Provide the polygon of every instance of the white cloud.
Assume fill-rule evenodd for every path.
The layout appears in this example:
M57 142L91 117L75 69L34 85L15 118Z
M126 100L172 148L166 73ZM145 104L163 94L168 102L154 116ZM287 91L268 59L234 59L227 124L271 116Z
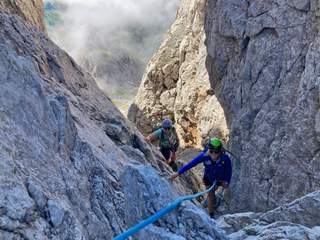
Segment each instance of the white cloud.
M62 3L67 6L66 10L62 15L65 24L56 29L51 29L51 37L63 48L68 51L71 55L77 59L94 44L102 46L105 41L110 48L118 47L122 40L128 35L125 31L128 26L150 31L145 33L143 40L146 48L154 48L158 46L153 46L170 26L174 19L176 10L180 0L49 0ZM149 58L150 50L146 49L146 54ZM117 42L112 43L113 37ZM126 46L126 48L131 48L131 46ZM143 46L133 46L141 48Z

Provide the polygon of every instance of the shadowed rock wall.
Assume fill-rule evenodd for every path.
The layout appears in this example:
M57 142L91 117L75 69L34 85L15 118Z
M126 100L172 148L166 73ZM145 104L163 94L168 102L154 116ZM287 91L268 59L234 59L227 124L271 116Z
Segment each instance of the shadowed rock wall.
M320 142L319 65L320 54L319 17L319 1L308 0L286 1L280 0L256 1L234 0L227 1L219 0L210 0L207 5L205 26L206 36L206 44L208 53L207 64L211 84L224 110L228 125L230 129L230 144L231 149L239 159L234 161L235 167L233 182L233 187L235 199L235 207L239 209L266 210L320 188Z

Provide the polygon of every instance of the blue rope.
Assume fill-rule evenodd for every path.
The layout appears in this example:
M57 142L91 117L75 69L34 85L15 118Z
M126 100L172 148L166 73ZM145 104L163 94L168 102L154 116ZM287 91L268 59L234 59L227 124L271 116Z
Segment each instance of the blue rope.
M129 229L123 233L114 238L113 240L124 240L133 235L150 224L156 221L176 208L183 202L185 201L194 199L207 193L213 189L215 185L215 182L210 188L203 192L201 192L197 193L197 194L180 197L166 207L157 212L156 213L145 220L142 221L138 224Z

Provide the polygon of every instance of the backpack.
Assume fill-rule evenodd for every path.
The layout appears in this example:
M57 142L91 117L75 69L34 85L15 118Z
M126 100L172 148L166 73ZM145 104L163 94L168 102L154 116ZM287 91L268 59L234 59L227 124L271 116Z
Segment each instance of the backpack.
M237 160L238 158L230 151L222 146L222 149L221 150L223 154L227 154L226 153L230 156ZM204 151L208 150L208 146L210 142L210 138L209 138L205 140L202 145L203 147L203 151Z
M175 143L170 147L172 148L178 148L179 144L179 139L175 128L172 126L170 130L171 131L173 132L174 136ZM161 144L163 143L165 139L165 135L163 129L161 132L160 140L159 138L159 143L160 147L164 146Z

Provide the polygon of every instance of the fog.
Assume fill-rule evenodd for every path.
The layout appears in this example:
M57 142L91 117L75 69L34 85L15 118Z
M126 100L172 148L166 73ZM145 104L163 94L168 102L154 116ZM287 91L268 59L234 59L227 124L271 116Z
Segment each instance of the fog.
M52 0L46 2L52 2L61 3L63 6L61 13L63 24L50 29L49 33L56 43L69 52L72 56L78 60L91 48L104 47L107 45L110 52L120 49L125 49L137 54L145 61L149 59L154 51L159 45L165 34L174 20L179 1L177 0L81 0Z
M116 103L121 108L128 108L129 102L133 99L141 80L145 66L160 44L175 18L177 9L179 4L179 0L60 0L46 0L45 5L47 26L50 38L66 51L81 65L94 76L100 88L106 92Z

